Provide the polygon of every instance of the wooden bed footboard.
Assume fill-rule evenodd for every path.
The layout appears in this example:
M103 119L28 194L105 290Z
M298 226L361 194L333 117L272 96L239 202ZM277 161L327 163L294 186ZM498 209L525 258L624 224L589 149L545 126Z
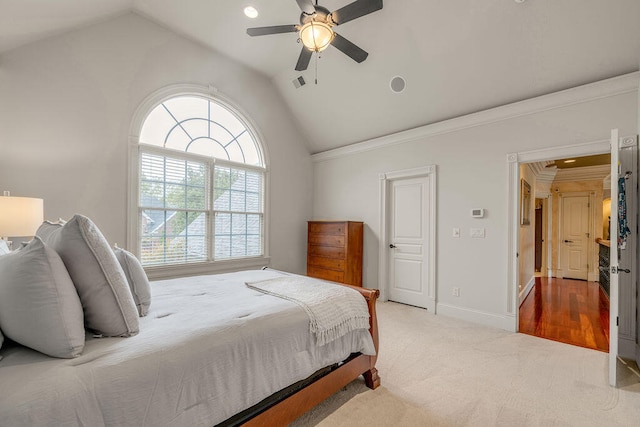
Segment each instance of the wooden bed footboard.
M370 315L370 331L376 351L376 356L371 356L360 354L349 359L335 369L293 394L275 404L246 422L243 426L283 426L290 423L341 389L361 375L364 376L366 385L371 389L375 389L381 384L375 365L379 344L378 327L376 309L376 303L380 291L347 285L343 285L358 291L363 295L367 302Z

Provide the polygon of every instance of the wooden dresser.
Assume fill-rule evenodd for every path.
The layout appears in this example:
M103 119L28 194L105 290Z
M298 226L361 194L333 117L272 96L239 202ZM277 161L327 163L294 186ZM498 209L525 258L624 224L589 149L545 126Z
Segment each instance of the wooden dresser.
M362 287L363 230L363 222L343 221L308 221L307 275L309 276Z

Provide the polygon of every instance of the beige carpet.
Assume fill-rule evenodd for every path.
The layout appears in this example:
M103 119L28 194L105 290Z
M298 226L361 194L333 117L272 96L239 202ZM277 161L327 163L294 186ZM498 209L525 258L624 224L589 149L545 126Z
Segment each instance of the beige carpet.
M377 365L383 385L374 391L367 389L361 380L356 381L295 422L293 426L598 426L640 426L640 384L637 376L625 365L619 364L619 380L623 387L616 389L608 386L608 354L520 334L516 334L445 317L428 314L423 310L394 303L379 303L380 353Z

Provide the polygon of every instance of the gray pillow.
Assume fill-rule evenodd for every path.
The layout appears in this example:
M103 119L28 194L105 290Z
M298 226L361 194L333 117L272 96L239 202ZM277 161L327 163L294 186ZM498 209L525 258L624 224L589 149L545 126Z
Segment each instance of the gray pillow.
M53 357L72 358L81 354L85 343L85 335L82 306L72 281L62 261L56 252L37 237L22 249L0 257L0 327L5 336L23 345Z
M116 246L113 250L126 276L133 298L138 310L139 315L143 317L147 315L151 300L151 292L149 280L139 260L131 253Z
M42 238L46 242L49 238L52 233L62 227L67 222L60 218L57 222L54 222L46 220L43 222L36 232L36 235Z
M77 214L64 225L43 224L35 234L45 236L43 240L52 246L61 257L78 292L84 310L85 326L96 333L106 336L129 336L137 334L139 330L138 313L123 270L106 240L100 231L89 218Z

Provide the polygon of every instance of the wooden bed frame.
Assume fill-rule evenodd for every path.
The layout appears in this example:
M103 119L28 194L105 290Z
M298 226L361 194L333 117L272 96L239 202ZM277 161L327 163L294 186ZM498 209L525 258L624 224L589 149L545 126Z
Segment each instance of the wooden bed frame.
M343 285L356 290L362 294L367 302L370 315L370 331L376 351L376 356L369 356L361 354L357 354L327 373L322 374L312 382L296 392L289 394L284 398L253 417L241 425L249 427L283 425L287 425L335 393L361 375L364 375L366 385L372 389L376 389L380 384L380 378L375 367L379 343L376 309L376 301L379 296L379 290L368 289L347 285Z

